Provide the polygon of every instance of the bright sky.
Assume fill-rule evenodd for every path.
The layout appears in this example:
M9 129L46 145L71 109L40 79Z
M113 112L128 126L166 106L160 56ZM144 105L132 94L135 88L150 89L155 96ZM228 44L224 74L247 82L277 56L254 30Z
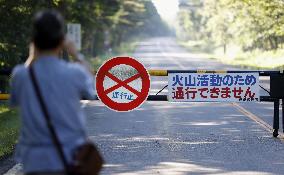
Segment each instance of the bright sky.
M175 20L177 15L178 9L178 1L180 0L152 0L156 7L161 17L165 20L170 23L174 23Z

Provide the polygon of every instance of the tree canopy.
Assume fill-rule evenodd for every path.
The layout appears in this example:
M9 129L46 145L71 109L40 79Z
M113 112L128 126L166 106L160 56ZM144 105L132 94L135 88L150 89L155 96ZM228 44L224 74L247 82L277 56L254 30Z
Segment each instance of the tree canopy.
M62 13L66 20L66 23L80 23L82 26L82 52L91 56L95 56L102 53L111 48L118 46L121 42L126 41L130 38L138 35L161 34L167 32L166 26L164 25L153 4L150 0L72 0L0 0L0 62L2 67L11 67L25 60L28 52L28 43L30 42L31 24L33 15L38 11L44 9L56 9ZM156 30L155 25L159 25L160 30Z
M233 43L239 45L244 50L252 50L258 48L258 49L269 50L277 49L283 45L284 39L284 1L280 0L201 0L188 0L181 5L181 9L179 13L179 22L181 27L180 30L183 31L186 39L202 39L209 40L215 43L215 45L224 45L224 51L226 51L226 45Z

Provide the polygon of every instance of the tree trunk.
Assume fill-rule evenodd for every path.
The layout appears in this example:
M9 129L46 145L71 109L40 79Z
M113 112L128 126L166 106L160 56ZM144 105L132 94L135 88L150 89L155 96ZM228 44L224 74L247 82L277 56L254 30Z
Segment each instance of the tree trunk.
M270 36L268 40L269 40L270 48L269 49L273 49L274 47L274 45L272 37ZM267 50L268 48L264 48Z
M276 36L274 36L275 48L273 49L278 49L279 45L278 47L278 37Z

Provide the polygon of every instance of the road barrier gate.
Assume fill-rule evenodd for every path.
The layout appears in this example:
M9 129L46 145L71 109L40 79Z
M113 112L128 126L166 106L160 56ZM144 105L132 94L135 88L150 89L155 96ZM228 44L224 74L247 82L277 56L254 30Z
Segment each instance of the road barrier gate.
M274 104L273 127L273 137L277 137L279 135L280 107L280 100L282 100L281 106L282 108L282 119L283 133L284 131L284 77L284 73L279 71L220 71L194 70L150 70L148 71L151 76L168 76L169 73L259 73L259 76L263 76L270 77L270 91L267 90L261 86L259 86L269 94L270 95L264 96L260 96L260 101L271 102L275 103ZM155 95L149 95L147 99L149 101L168 101L168 99L167 95L159 95L159 93L163 91L167 86L166 84L163 89L162 89ZM9 93L5 91L1 90L1 88L7 87L10 81L6 81L3 85L3 81L2 80L0 87L1 92L0 95L0 100L8 100L9 98ZM0 76L5 76L9 77L11 73L11 69L1 69L0 72Z
M263 76L270 77L270 91L267 90L261 86L259 86L269 94L268 96L260 96L260 101L273 102L274 104L273 126L273 136L276 137L279 135L279 123L280 100L282 100L281 106L282 108L282 119L283 133L284 131L284 99L284 74L279 71L222 71L224 70L218 71L196 70L149 70L149 74L152 76L168 76L169 73L259 73L259 76ZM168 99L167 95L159 95L160 92L168 86L165 86L164 88L159 91L156 95L149 95L149 96L147 100L152 101L168 101Z

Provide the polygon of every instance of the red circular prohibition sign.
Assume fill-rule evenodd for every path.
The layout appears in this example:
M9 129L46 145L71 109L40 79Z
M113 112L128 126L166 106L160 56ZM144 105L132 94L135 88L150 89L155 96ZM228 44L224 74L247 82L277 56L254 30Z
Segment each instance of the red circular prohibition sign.
M144 66L141 63L134 59L129 57L116 57L109 60L102 65L99 69L96 76L96 84L97 94L99 98L105 105L114 110L124 112L132 110L138 107L147 99L150 87L150 78L148 73ZM137 95L137 98L132 101L128 103L118 103L110 99L107 95L109 93L118 88L122 86ZM138 74L135 75L131 77L126 80L122 81L110 73L109 72L110 69L116 66L121 64L128 65L132 67L138 71ZM132 81L139 78L143 79L142 80L142 87L141 92L139 92L134 89L127 84L131 82ZM104 78L107 76L118 83L118 84L106 90L104 88L103 84Z

